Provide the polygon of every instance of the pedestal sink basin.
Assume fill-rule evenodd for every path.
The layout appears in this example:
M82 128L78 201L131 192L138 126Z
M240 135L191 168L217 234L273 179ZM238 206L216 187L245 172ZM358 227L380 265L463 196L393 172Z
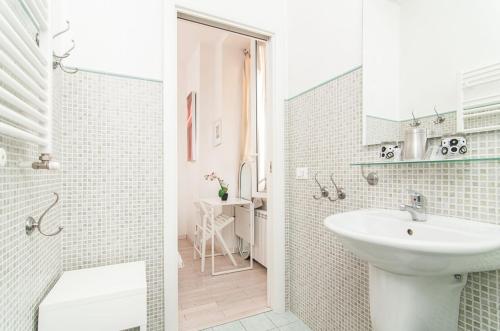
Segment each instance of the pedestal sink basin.
M368 209L336 214L326 218L324 223L350 251L369 263L370 291L370 310L374 331L456 331L458 326L458 317L460 294L465 284L468 272L500 269L500 226L455 218L427 215L427 222L412 222L409 212L383 209Z

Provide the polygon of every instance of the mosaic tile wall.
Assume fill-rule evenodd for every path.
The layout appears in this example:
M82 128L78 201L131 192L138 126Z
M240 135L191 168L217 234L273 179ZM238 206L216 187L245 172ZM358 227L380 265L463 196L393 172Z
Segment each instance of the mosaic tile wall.
M64 270L69 270L142 260L146 261L148 289L148 331L163 330L163 229L162 122L162 83L86 72L80 72L75 75L64 75L62 85L62 136L63 188L62 192L63 206L62 213L65 227L62 253Z
M54 200L53 192L61 192L61 171L36 171L31 169L19 168L18 163L24 161L34 162L39 157L39 148L32 144L22 142L16 139L0 135L0 147L6 150L8 159L6 167L0 167L0 326L0 330L13 331L35 330L37 323L37 309L40 302L58 278L62 271L61 260L61 236L51 237L44 237L36 231L27 237L24 229L25 219L29 216L38 217ZM53 154L56 160L60 158L60 128L59 85L54 85L53 136ZM61 221L61 207L59 203L46 217L43 222L44 230L50 232L56 230Z
M323 226L323 219L331 214L357 209L374 207L396 209L399 204L408 199L406 189L411 188L423 193L427 200L428 212L435 214L461 217L481 222L500 223L500 161L455 164L395 165L373 168L379 173L380 181L377 186L369 186L360 174L360 168L350 166L351 162L377 159L377 146L361 146L362 122L362 69L358 69L309 92L286 102L286 206L287 270L287 305L294 313L314 330L365 331L370 329L367 265L345 249ZM470 274L461 298L459 330L495 331L500 329L500 271ZM500 155L500 131L469 135L471 155ZM317 201L311 197L318 192L313 179L315 173L319 173L320 182L330 186L328 179L331 172L337 183L345 188L348 197L341 202ZM295 180L295 167L308 167L310 180Z

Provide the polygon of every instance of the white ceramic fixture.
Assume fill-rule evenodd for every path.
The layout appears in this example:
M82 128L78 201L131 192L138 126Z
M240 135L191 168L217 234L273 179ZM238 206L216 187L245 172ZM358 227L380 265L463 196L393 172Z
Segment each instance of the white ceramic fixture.
M124 330L139 327L141 331L145 331L147 322L147 297L146 266L145 262L141 261L64 272L45 298L41 302L39 308L38 331L83 331Z
M457 331L460 294L465 285L468 272L474 272L500 269L500 226L455 218L427 215L427 222L413 222L410 214L404 211L377 209L368 209L336 214L326 218L324 223L350 251L369 263L370 308L373 327L375 331Z

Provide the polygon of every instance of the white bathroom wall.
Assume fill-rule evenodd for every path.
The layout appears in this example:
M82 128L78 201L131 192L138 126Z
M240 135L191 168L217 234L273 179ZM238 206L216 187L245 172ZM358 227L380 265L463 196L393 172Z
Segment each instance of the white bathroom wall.
M192 228L191 221L194 216L193 200L199 195L198 190L198 162L193 162L187 161L187 144L186 119L186 97L192 91L200 93L200 45L197 45L192 54L186 56L185 62L180 63L179 71L178 100L178 115L177 117L179 130L178 147L178 161L179 165L178 178L179 183L178 188L178 232L179 236L186 236L188 228ZM199 98L197 101L199 107Z
M394 120L399 120L399 100L400 86L399 82L400 74L400 68L399 64L400 54L400 7L399 2L392 0L365 0L363 8L363 63L364 67L363 76L363 103L367 114L380 118ZM383 85L383 90L379 87Z
M61 54L70 44L70 40L75 39L76 47L71 56L65 61L66 65L94 70L157 80L162 80L162 61L163 47L162 40L163 0L91 0L79 1L53 0L56 11L54 26L57 30L62 30L65 26L64 20L69 20L71 24L71 31L57 39L57 49Z
M238 179L241 105L243 53L242 49L250 47L250 39L218 30L212 31L200 31L208 28L191 23L180 22L179 27L179 69L178 82L179 90L178 103L179 179L178 230L180 236L186 235L192 237L195 220L198 216L193 203L201 198L217 197L218 183L204 180L204 175L214 171L228 183L230 196L236 196ZM185 125L186 111L186 96L193 90L197 92L198 138L197 160L192 162L186 161L187 137ZM218 146L213 145L213 125L219 118L222 122L222 143Z
M57 30L64 28L64 21L68 19L71 23L71 31L57 43L57 49L62 53L70 44L70 40L74 39L77 45L70 58L65 61L66 65L107 72L158 80L162 80L163 46L162 34L163 14L163 0L93 0L77 1L53 0L54 5L57 9L57 20L54 24ZM211 14L215 16L230 18L240 22L274 31L281 28L284 14L283 5L283 0L270 2L265 0L251 1L205 1L179 0L174 2L177 6Z
M362 44L361 40L362 30L362 0L333 0L327 1L315 0L309 1L291 0L287 2L288 66L288 97L292 97L347 71L361 64L362 58L361 54Z
M282 30L285 16L285 5L286 1L282 0L275 0L271 1L265 0L255 0L251 1L241 0L224 0L210 1L188 0L171 0L178 8L213 16L222 18L252 27L256 27L265 30L275 32Z

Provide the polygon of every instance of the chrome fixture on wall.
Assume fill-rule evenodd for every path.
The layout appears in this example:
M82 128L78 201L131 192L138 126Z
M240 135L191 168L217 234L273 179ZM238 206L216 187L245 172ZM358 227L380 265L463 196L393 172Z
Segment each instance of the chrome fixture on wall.
M361 173L362 177L366 180L369 185L373 186L378 184L379 178L376 172L369 172L368 175L365 175L364 168L365 167L361 166Z
M41 227L43 219L52 208L57 204L59 200L59 196L58 193L54 192L54 194L56 197L55 201L46 209L38 219L38 221L36 221L33 217L29 216L26 220L25 229L27 235L31 235L32 232L36 229L43 235L48 237L57 235L58 234L63 230L63 226L59 226L57 230L55 232L48 234L42 231Z
M346 198L346 194L343 188L337 185L333 179L333 172L330 176L330 179L336 191L336 198L333 199L329 198L330 201L342 200Z
M53 54L53 68L54 70L58 68L59 67L63 72L71 74L75 74L79 71L76 69L69 68L64 65L63 65L62 61L70 56L70 53L74 50L75 46L75 41L71 39L72 45L66 52L65 52L61 55L57 55L54 51ZM66 20L66 25L67 25L65 29L57 33L53 36L53 40L70 30L70 22Z
M18 166L22 168L31 168L35 170L56 170L60 169L60 163L52 160L52 155L49 153L41 153L39 157L39 161L32 162L30 161L22 161L18 163Z
M59 169L59 163L57 162L51 161L52 159L51 154L46 153L42 153L39 158L39 161L33 162L31 165L32 168L36 170L55 170Z
M411 123L409 123L410 126L414 128L415 128L421 125L421 123L415 116L413 110L412 112L412 118L413 118Z
M425 207L424 204L424 197L422 194L412 190L407 190L410 194L411 198L411 205L403 204L400 205L400 211L408 211L411 215L413 221L423 222L427 220Z
M434 108L435 115L436 113L436 119L432 122L437 125L442 124L445 120L445 118L437 112L436 105Z
M322 186L318 180L317 178L318 174L319 173L316 173L314 179L318 186L320 191L320 195L313 195L313 197L314 199L319 200L322 198L328 198L329 196L329 192L326 186Z
M320 192L320 195L313 195L313 199L319 200L323 198L325 198L332 202L339 200L342 200L346 198L346 194L344 191L344 189L336 184L333 179L333 172L330 176L330 179L332 183L335 190L335 198L330 197L330 191L329 191L327 186L322 186L320 182L318 181L317 176L318 178L318 173L316 173L314 179L319 188Z

